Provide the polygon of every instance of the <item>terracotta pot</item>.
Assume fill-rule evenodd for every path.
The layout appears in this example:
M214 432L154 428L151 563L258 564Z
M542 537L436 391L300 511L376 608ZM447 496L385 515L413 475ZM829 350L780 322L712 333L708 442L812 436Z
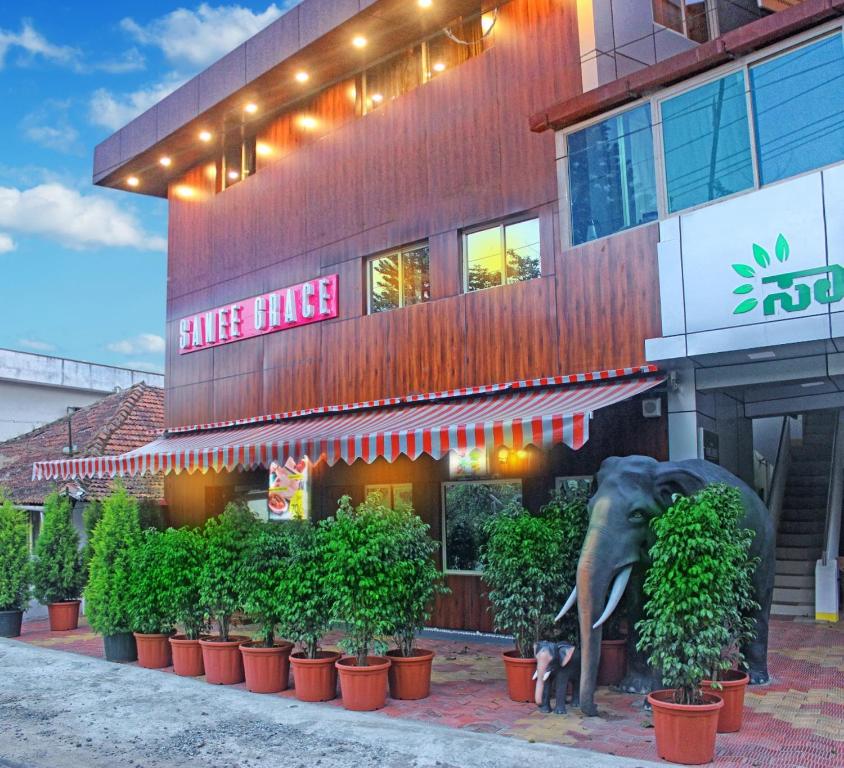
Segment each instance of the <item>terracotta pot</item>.
M393 650L386 653L391 662L388 675L390 694L391 698L402 700L417 700L429 697L430 691L432 661L435 655L433 651L421 649L414 649L412 656L402 656L398 650Z
M286 641L280 641L275 643L273 647L267 647L246 642L239 647L242 655L246 686L249 691L257 693L276 693L287 689L289 677L289 657L294 645Z
M673 703L674 692L670 690L661 690L649 694L647 698L652 707L658 757L672 762L689 765L696 765L710 762L714 759L716 731L719 712L723 707L723 702L720 697L710 693L703 693L704 705L682 705Z
M198 639L192 640L181 634L169 637L171 649L174 673L181 676L201 676L205 674L202 650Z
M241 644L251 639L247 637L238 637L232 636L228 642L213 638L201 638L199 642L202 649L203 661L206 677L206 681L213 684L228 685L244 682L244 673L242 657L239 649Z
M335 664L340 658L342 654L326 651L319 651L314 659L306 658L302 652L295 653L290 656L290 663L292 667L296 697L301 701L310 702L328 701L336 698L337 680L337 670Z
M139 666L150 669L158 669L172 666L172 656L169 641L170 634L148 634L133 632L137 647L137 657Z
M506 673L508 694L511 700L518 702L534 702L535 682L532 677L536 671L536 660L532 658L522 658L515 649L502 654Z
M724 705L719 714L717 733L730 733L739 731L742 726L744 701L746 689L749 682L749 676L745 673L735 670L728 670L721 673L721 678L717 682L721 686L719 690L711 688L713 681L706 680L702 682L702 689L707 693L711 692L723 699Z
M601 646L600 657L597 675L597 685L617 685L623 678L626 671L626 638L616 640L601 640Z
M386 702L388 679L388 673L391 663L390 658L371 656L368 660L368 666L357 666L357 661L355 657L346 657L337 661L335 665L339 673L341 694L344 707L348 710L357 711L371 711L384 707Z
M81 600L72 600L70 601L59 602L47 604L48 610L50 631L68 631L78 629L78 619Z

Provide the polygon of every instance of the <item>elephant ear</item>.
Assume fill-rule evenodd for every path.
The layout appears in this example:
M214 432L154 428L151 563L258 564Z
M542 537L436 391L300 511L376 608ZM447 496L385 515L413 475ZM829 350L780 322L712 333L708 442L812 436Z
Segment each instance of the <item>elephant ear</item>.
M690 496L703 488L707 484L702 476L691 470L674 463L667 462L660 465L654 476L654 498L663 509L667 509L673 503L674 495Z

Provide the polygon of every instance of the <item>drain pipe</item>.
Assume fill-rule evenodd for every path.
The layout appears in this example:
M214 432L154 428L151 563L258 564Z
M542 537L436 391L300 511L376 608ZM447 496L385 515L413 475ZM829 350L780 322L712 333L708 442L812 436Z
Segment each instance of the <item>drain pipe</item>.
M831 462L822 554L815 567L815 620L820 621L838 622L839 610L838 562L842 507L844 500L844 409L838 411L835 429Z

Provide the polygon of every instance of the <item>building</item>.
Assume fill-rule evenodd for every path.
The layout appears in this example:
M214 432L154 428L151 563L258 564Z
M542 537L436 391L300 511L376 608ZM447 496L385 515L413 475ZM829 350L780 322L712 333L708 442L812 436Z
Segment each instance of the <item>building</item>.
M0 442L25 433L67 415L69 410L92 404L106 395L144 381L152 386L163 387L164 379L160 374L4 349L0 349Z
M677 263L667 273L664 253L676 253L680 223L657 195L636 185L658 173L647 150L656 124L644 110L607 124L603 112L634 105L654 91L816 27L833 36L840 2L726 2L516 0L496 3L306 0L98 146L93 160L96 184L168 198L170 209L165 436L122 457L37 464L39 478L163 473L171 523L198 523L241 496L266 517L329 516L343 493L357 501L376 488L392 501L409 500L443 545L441 561L453 594L438 603L432 622L443 627L486 630L491 626L477 567L480 524L514 497L536 509L554 488L586 485L606 456L642 453L659 459L704 454L782 497L783 471L769 480L764 461L784 467L781 431L792 406L754 411L726 379L704 387L698 371L714 369L685 348L688 326L678 326ZM808 450L815 426L799 420ZM690 290L706 285L707 270L691 278Z

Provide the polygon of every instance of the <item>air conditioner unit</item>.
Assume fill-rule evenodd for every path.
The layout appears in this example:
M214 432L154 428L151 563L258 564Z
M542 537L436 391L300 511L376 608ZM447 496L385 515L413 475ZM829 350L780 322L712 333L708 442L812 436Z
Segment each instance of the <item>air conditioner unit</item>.
M661 398L645 398L641 400L642 406L642 415L646 418L659 418L662 414L662 402Z

